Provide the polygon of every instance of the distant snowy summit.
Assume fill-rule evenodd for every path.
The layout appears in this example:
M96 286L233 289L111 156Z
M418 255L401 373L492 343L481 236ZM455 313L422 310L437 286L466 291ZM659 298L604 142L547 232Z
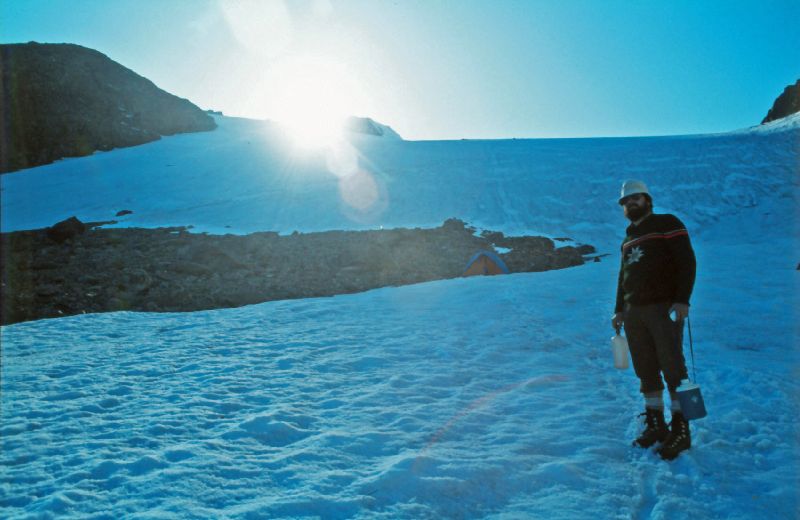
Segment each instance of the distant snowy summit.
M381 124L370 118L364 117L349 117L345 123L345 129L351 133L371 135L396 140L402 140L401 136L389 126Z
M72 44L42 44L32 42L23 44L0 44L3 129L0 158L0 173L46 164L61 158L89 155L96 151L137 145L157 140L163 135L212 130L217 126L212 117L190 102L162 90L150 81L95 50Z
M772 108L768 112L767 116L762 120L762 124L764 124L781 119L793 114L800 112L800 78L794 85L790 85L785 88L783 92L775 101Z

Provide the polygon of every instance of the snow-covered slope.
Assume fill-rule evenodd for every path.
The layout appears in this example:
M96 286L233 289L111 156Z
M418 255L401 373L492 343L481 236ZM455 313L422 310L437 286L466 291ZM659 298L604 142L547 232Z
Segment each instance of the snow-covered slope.
M782 132L789 130L795 130L800 127L800 112L782 118L755 126L731 132L728 134L758 134Z
M3 192L2 231L43 227L73 215L85 221L111 220L123 208L135 212L121 221L126 226L193 225L197 231L244 233L271 230L280 232L410 226L435 226L454 216L478 226L505 231L565 235L587 243L615 242L619 231L616 195L621 181L629 177L645 179L654 191L659 209L681 213L695 229L757 202L762 196L791 197L798 158L797 142L800 124L778 133L749 132L726 135L651 138L408 142L363 136L324 150L294 149L273 124L217 116L219 128L213 132L169 137L151 144L73 159L0 177Z
M73 213L86 220L105 219L121 208L136 211L127 225L194 224L200 229L279 230L437 224L450 215L501 230L527 229L571 236L607 248L612 258L563 271L444 281L329 298L273 302L236 309L180 314L113 313L18 324L2 328L0 516L57 518L581 518L728 519L793 518L798 510L799 310L798 131L642 139L357 143L359 169L352 169L352 156L306 158L282 151L263 124L222 118L219 131L205 136L177 136L146 146L66 161L3 178L3 230L41 226ZM628 176L648 180L660 209L674 211L689 224L700 267L691 311L696 367L710 416L692 423L694 447L671 464L630 445L642 406L634 373L612 369L609 323L618 258L614 249L626 224L615 202L619 183Z

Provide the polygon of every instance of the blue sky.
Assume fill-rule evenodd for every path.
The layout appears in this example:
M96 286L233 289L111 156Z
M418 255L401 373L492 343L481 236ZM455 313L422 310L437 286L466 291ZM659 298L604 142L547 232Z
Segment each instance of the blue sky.
M158 0L3 0L0 4L1 42L70 42L94 48L173 93L230 115L308 121L335 113L370 116L393 127L406 139L615 136L684 134L725 131L758 124L784 88L800 78L800 31L800 1L629 1L599 0L530 1L424 0L180 1Z

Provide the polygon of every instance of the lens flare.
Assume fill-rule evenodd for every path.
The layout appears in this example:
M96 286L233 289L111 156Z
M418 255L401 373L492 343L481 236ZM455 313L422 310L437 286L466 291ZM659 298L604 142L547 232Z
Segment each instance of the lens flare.
M379 198L379 193L378 186L373 176L364 171L358 171L356 174L340 179L339 186L340 195L342 199L347 205L356 210L362 212L366 212L374 208Z
M348 115L360 113L368 106L367 100L356 77L342 64L332 59L314 56L295 56L275 64L269 72L268 93L265 110L269 117L282 124L297 145L304 148L315 148L331 146L342 139L344 123Z
M339 140L326 149L326 162L328 170L339 178L345 178L358 173L359 165L358 152L353 145L344 140Z
M350 143L345 140L339 140L336 144L326 149L326 162L327 170L338 178L338 188L340 200L344 203L343 207L349 219L364 223L376 223L388 206L388 195L385 187L367 165L360 165L361 156L358 150Z
M229 26L232 35L248 52L258 56L273 58L282 54L289 45L294 35L294 29L289 10L285 2L281 0L266 2L259 0L222 0L220 6L223 14Z

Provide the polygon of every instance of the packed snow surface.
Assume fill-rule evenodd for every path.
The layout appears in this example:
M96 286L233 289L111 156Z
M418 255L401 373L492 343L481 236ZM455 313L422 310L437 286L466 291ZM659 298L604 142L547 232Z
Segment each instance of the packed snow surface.
M135 211L121 226L194 225L198 231L306 230L433 225L453 216L502 232L535 231L592 243L611 256L583 266L559 271L451 280L328 298L273 302L234 309L178 314L112 313L24 323L2 328L0 515L4 518L572 518L738 519L795 518L798 510L799 339L798 125L709 136L619 139L419 142L360 140L337 160L335 149L301 157L260 123L222 118L216 132L181 136L3 176L3 231L44 226L74 214L83 220L107 220L121 208ZM638 432L642 402L634 372L613 369L609 337L620 241L626 224L616 203L620 182L629 177L649 182L658 210L674 212L688 225L700 265L691 313L696 373L710 415L692 423L693 447L671 463L629 444Z

